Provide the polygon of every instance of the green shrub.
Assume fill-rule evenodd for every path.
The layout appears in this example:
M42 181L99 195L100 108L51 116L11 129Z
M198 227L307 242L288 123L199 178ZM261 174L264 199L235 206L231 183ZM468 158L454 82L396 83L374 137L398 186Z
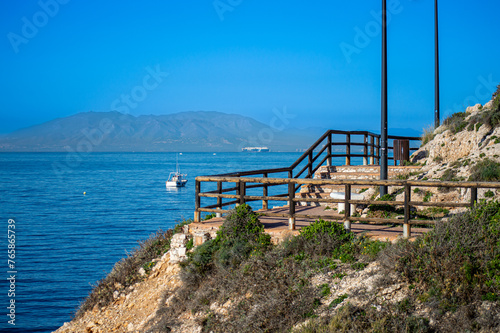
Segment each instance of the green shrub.
M330 255L337 258L343 257L346 258L353 253L349 250L352 250L350 245L354 242L355 238L354 234L345 230L342 224L335 222L319 219L313 223L302 228L300 234L284 244L284 249L287 256L292 255L296 255L302 253L313 259L321 256Z
M443 161L443 157L439 155L437 156L435 156L433 160L433 161L437 163L441 163Z
M194 245L194 238L190 238L188 242L186 244L186 248L188 251L192 249L193 249Z
M206 215L205 215L203 219L203 220L207 221L205 220L209 220L216 217L216 213L211 213Z
M329 307L333 307L337 305L342 303L347 297L348 299L348 295L347 294L343 294L341 295L335 299L330 303Z
M444 125L454 134L455 134L461 131L467 126L467 122L465 121L465 117L467 116L466 112L458 112L449 116L443 121L443 125Z
M329 295L330 295L331 291L329 286L330 285L326 283L319 286L320 290L321 296L325 297Z
M185 220L178 224L174 226L173 233L174 234L183 232L183 227L193 222L192 218L187 220Z
M494 93L492 97L493 97L493 104L492 109L497 112L500 112L500 83L497 87L497 89Z
M244 204L237 207L227 216L223 224L217 232L216 238L208 241L198 247L192 252L188 254L188 259L180 265L184 268L182 276L185 283L192 284L198 284L202 278L208 274L217 266L224 268L236 268L243 261L253 254L258 254L265 250L271 246L270 236L264 232L264 227L249 205Z
M457 171L452 169L447 169L440 178L441 181L458 181L458 179L456 177Z
M471 174L468 181L496 181L500 180L500 163L494 161L487 158L476 163L471 169Z
M415 284L417 297L428 306L441 313L452 310L458 314L464 311L473 311L469 306L486 298L491 299L500 292L500 204L496 202L487 202L482 201L464 214L452 217L449 222L437 222L434 230L412 242L404 240L386 248L380 255L383 268L390 272L395 271L405 278L409 284ZM471 319L462 330L469 330L479 323ZM483 327L500 327L500 323L485 322ZM500 314L500 306L491 308L492 313Z
M487 198L495 197L494 196L494 192L490 190L486 191L488 192L485 192L484 196Z
M264 232L264 226L259 220L257 214L254 213L249 205L245 204L237 207L226 219L224 223L219 229L215 241L219 247L216 260L219 265L236 267L239 263L247 258L252 254L260 253L271 245L270 236Z
M361 332L383 333L396 332L421 333L433 332L427 319L412 315L402 306L394 305L387 305L380 311L373 307L359 307L348 303L340 308L331 318L315 318L292 332L297 333L317 333L336 332L340 333ZM332 302L332 307L337 305Z
M377 240L372 240L368 238L364 238L364 242L359 245L363 248L361 253L366 256L371 260L375 260L378 257L379 253L390 243Z

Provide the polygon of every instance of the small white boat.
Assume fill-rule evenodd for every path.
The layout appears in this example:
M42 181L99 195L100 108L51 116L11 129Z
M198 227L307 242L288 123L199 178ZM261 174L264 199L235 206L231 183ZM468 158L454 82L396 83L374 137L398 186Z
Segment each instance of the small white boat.
M167 188L176 187L183 187L186 185L187 181L188 180L184 178L188 176L186 174L182 174L178 172L171 172L167 181L166 182L166 186Z
M177 155L176 167L176 171L169 174L169 178L166 182L166 187L168 188L179 187L183 187L186 185L187 181L186 176L187 178L187 174L181 174L180 171L178 161L178 157Z

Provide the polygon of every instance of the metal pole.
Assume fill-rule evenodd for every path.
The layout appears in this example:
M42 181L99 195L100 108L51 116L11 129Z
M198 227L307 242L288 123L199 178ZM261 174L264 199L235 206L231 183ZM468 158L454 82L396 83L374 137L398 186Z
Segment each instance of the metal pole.
M382 0L382 63L381 106L381 151L380 174L380 180L387 180L388 176L388 155L387 146L388 148L387 140L387 43L386 0ZM387 186L380 186L380 196L387 194Z
M439 53L438 30L438 5L437 0L435 0L435 128L440 127L440 106L439 85Z

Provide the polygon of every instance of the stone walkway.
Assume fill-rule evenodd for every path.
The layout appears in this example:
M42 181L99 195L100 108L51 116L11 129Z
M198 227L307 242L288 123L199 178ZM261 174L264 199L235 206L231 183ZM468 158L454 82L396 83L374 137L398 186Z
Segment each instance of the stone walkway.
M294 235L299 233L301 228L315 221L313 219L301 218L296 218L296 230L292 231L288 229L288 217L272 217L262 216L258 219L264 224L265 230L268 233L277 241L289 235ZM398 237L402 237L403 231L402 225L377 225L353 222L350 229L356 234L360 234L364 233L372 239L395 241ZM217 229L222 225L224 218L220 217L211 219L200 223L190 223L189 229L198 232L204 230L211 233L213 238ZM323 207L319 206L315 207L307 206L296 206L296 214L322 215L324 220L328 220L328 217L341 218L341 215L337 214L332 210L325 211ZM412 227L411 231L412 239L429 231L430 229L426 228ZM288 207L271 208L268 212L288 214ZM344 223L340 221L337 223L341 224Z

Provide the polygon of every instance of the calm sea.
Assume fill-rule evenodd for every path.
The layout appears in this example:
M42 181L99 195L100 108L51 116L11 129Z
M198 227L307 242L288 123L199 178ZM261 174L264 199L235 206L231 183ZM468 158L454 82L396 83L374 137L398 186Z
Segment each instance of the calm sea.
M194 201L194 178L199 175L206 175L236 171L290 166L297 158L299 153L185 153L178 156L181 171L188 174L188 187L175 190L166 190L165 183L169 173L175 170L177 153L95 153L79 156L63 153L1 153L0 158L0 215L1 221L0 240L0 331L10 331L9 328L19 332L51 332L70 320L77 307L91 290L91 285L106 275L117 261L138 245L136 241L145 239L159 229L169 229L181 220L193 217ZM8 268L8 236L15 244L15 257ZM15 326L9 324L9 304L15 299ZM9 223L15 225L14 233L8 231ZM16 281L7 281L13 275Z

